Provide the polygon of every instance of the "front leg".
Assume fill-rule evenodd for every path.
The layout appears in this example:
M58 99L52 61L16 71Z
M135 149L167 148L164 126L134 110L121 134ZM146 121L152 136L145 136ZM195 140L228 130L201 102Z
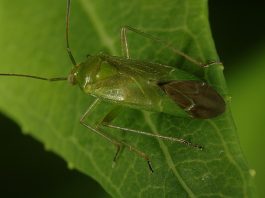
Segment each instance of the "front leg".
M115 163L118 157L121 150L121 146L124 146L128 148L129 150L134 152L139 156L146 160L149 168L151 172L153 172L153 168L152 168L150 160L148 156L143 152L134 147L127 143L123 141L117 140L107 135L102 131L100 131L98 126L101 124L99 124L95 126L93 126L86 123L85 124L85 120L92 111L100 104L101 100L97 98L89 107L86 111L82 116L80 120L80 123L87 128L93 132L99 135L110 142L111 143L116 146L117 149L115 155L113 159L114 164ZM111 111L111 112L107 114L108 115L112 114L112 116L109 116L109 119L114 119L114 115L112 112L114 111ZM103 120L106 119L106 116L105 116Z
M98 99L96 99L89 107L85 113L84 113L80 119L80 123L84 126L89 129L95 133L99 135L110 142L111 143L116 146L117 150L115 155L113 159L113 162L116 162L118 155L121 149L121 143L118 141L110 137L99 130L97 129L99 128L90 125L86 123L85 122L85 118L95 109L98 104L100 104L100 100Z

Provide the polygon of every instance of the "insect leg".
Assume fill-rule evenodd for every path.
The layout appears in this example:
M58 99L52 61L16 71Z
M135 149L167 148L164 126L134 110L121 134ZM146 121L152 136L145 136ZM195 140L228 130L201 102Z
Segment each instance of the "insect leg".
M102 125L111 128L118 129L124 131L125 131L142 135L146 135L146 136L159 138L165 140L167 140L173 142L178 142L194 148L200 149L200 150L204 148L200 145L196 144L194 144L184 139L173 137L160 135L158 134L152 134L152 133L139 130L131 129L118 126L113 125L109 123L102 123Z
M223 64L220 62L216 61L216 62L214 61L207 64L205 64L191 57L185 53L176 48L170 43L152 35L129 26L123 26L121 29L121 35L122 49L125 55L128 57L128 49L127 38L126 34L127 30L131 30L130 31L138 34L157 43L159 43L171 50L173 52L184 58L188 61L200 67L208 67L215 64Z
M131 129L118 126L110 124L112 123L110 122L114 119L113 115L116 115L116 109L114 109L114 110L107 114L104 118L101 123L99 123L100 125L111 128L117 129L122 131L131 132L129 133L134 133L151 137L158 138L169 141L174 142L178 142L182 144L184 144L191 147L199 149L203 149L202 145L194 144L184 139L173 137L165 136L157 134L154 134L152 133L139 130Z
M95 109L98 104L100 103L100 99L96 99L89 107L80 119L80 123L84 126L92 131L97 134L104 138L116 146L117 150L114 157L113 162L115 163L121 150L121 145L126 146L129 150L134 152L141 157L147 161L150 171L153 172L153 171L149 157L143 152L132 146L123 141L119 141L107 135L98 129L98 127L94 127L86 123L85 122L85 118L91 113L93 109Z
M70 59L73 65L76 66L76 62L72 53L69 43L69 24L70 12L71 0L67 0L66 18L66 33L65 31L66 35L66 48Z
M122 51L122 55L129 59L130 58L129 53L127 38L127 34L126 33L127 29L123 27L122 26L120 33L121 45Z
M116 146L117 150L113 160L115 162L117 158L119 152L121 148L121 143L113 139L106 135L102 132L97 129L97 128L90 125L86 123L85 124L85 119L89 114L96 106L98 103L99 105L100 100L98 99L96 99L89 107L86 111L82 116L80 119L80 123L87 128L104 138Z

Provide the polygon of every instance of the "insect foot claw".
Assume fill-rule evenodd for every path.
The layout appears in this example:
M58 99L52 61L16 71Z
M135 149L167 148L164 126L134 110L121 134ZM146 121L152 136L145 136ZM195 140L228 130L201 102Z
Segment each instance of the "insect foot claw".
M151 165L151 162L148 160L147 162L149 169L151 173L154 173L154 171Z
M121 150L121 144L116 142L115 144L116 148L117 149L113 159L112 167L114 167L118 158L119 154Z
M191 146L194 148L201 150L205 149L204 148L203 146L198 144L194 144L190 143L190 147Z
M200 150L203 150L205 148L201 145L196 145L194 146Z
M203 146L198 144L194 144L186 140L183 140L182 142L187 145L194 148L201 150L205 149L204 148Z

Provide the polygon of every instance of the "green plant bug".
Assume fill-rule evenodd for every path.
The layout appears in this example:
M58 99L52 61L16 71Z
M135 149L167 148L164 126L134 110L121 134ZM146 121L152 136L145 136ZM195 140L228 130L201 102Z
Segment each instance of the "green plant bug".
M102 117L101 121L94 125L88 124L84 121L99 104L102 100L120 106L154 112L169 114L173 116L184 117L194 119L210 119L220 115L226 110L226 104L222 96L212 87L196 76L190 73L174 67L162 64L133 59L130 55L127 39L127 30L145 38L162 45L188 61L199 67L205 68L215 64L222 64L219 62L212 62L208 64L203 64L177 49L169 43L149 34L129 26L123 26L121 29L121 39L122 57L114 56L103 53L99 53L95 55L88 55L86 60L78 64L73 55L69 43L69 24L71 0L67 0L66 19L66 46L69 57L73 65L68 77L64 77L48 78L26 74L4 73L0 73L1 76L12 76L30 78L49 81L53 82L58 81L67 81L72 85L78 85L84 93L95 97L95 100L81 117L80 123L91 131L101 136L116 146L117 150L114 157L113 162L115 162L121 149L121 146L125 146L147 161L149 169L154 172L148 155L134 147L123 141L115 139L106 134L100 128L101 126L138 134L155 137L174 142L178 142L195 148L202 149L201 145L192 143L184 139L159 135L139 130L117 126L110 123L116 116L117 109L112 110Z

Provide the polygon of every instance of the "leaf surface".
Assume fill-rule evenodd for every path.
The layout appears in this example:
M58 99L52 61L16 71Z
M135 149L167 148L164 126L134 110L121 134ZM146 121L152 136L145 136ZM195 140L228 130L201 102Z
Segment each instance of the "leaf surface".
M120 134L116 131L104 130L123 139L149 155L153 163L154 174L150 174L145 161L135 154L124 149L115 167L112 169L112 160L116 149L105 140L89 131L79 124L79 120L94 98L84 94L76 87L71 87L66 82L49 83L28 79L6 78L2 77L0 85L0 109L20 124L24 132L33 136L44 144L45 148L56 153L66 160L70 168L77 169L97 180L112 197L252 197L252 182L246 162L241 152L230 111L228 107L225 114L214 119L206 120L183 119L163 114L137 111L132 109L127 110L114 121L118 124L127 127L170 136L180 137L205 146L203 151L189 148L183 145L131 134ZM169 41L175 46L198 60L205 62L218 59L209 29L207 7L207 0L166 0L162 1L138 0L133 1L111 0L76 0L72 2L70 37L71 47L78 62L83 60L86 54L95 54L101 51L107 52L113 55L121 55L119 32L121 25L129 25ZM65 28L65 2L48 0L33 1L27 0L0 0L0 19L2 26L0 32L0 44L1 72L12 72L45 76L66 76L71 67L65 48L64 32ZM129 44L132 57L181 67L194 73L203 73L187 62L160 46L136 35L129 34ZM207 69L203 74L207 82L213 86L227 99L227 92L221 66L216 65ZM106 109L100 109L93 114L91 120L99 118ZM101 108L111 108L107 105Z

